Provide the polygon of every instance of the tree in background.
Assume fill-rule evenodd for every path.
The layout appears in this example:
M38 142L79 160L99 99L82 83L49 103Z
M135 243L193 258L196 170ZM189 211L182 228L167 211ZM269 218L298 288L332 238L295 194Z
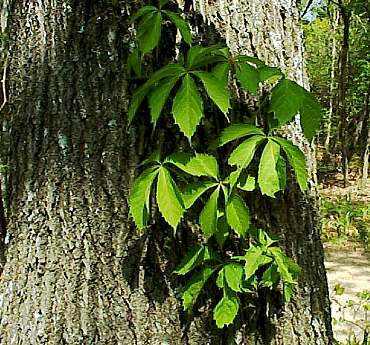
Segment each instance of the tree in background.
M342 168L345 184L347 183L348 173L348 165L354 154L361 156L363 181L367 179L369 118L368 110L369 70L369 5L367 1L352 1L329 1L317 10L318 14L315 19L305 25L306 48L308 72L312 82L312 89L323 102L327 110L326 134L320 136L320 143L334 153L341 155Z
M172 121L164 120L168 130L159 141L151 140L152 127L146 119L127 131L127 108L134 82L129 77L126 62L131 49L133 28L131 18L139 6L138 1L45 1L3 0L2 29L8 34L9 88L10 101L4 110L3 123L10 141L7 154L2 160L10 167L7 185L8 220L6 262L0 281L1 307L0 341L1 345L20 344L190 344L269 344L273 345L330 344L332 340L330 310L317 211L314 181L314 161L309 146L296 126L290 126L286 134L306 150L311 173L309 193L302 194L292 178L288 179L289 191L271 201L257 193L253 194L248 202L256 214L254 221L257 226L268 228L280 236L287 253L298 262L302 269L296 295L291 303L283 307L274 295L260 294L253 309L244 300L239 323L221 331L214 326L210 312L215 292L211 290L204 298L205 311L188 316L182 310L177 288L181 282L173 275L173 271L189 245L199 238L200 233L184 224L175 235L158 216L144 235L137 233L129 216L127 199L138 162L151 150L161 145L169 148L185 139L175 131ZM297 11L293 3L285 1L207 1L185 2L185 9L201 42L212 43L222 39L232 51L257 56L271 65L279 66L300 84L308 86L303 64L302 44ZM166 55L148 58L147 65L156 65L171 60L175 54L176 30L169 25L164 44ZM217 131L219 118L213 109L207 109L210 118L203 124ZM254 119L253 114L239 115L245 103L235 103L233 116L245 121ZM255 99L241 95L253 106Z

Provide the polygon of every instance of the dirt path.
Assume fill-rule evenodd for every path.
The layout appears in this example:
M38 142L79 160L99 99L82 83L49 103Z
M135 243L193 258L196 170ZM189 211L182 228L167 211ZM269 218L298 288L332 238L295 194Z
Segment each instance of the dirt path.
M330 293L332 300L332 317L338 320L342 317L349 321L334 323L334 333L337 340L343 342L348 338L349 334L354 333L358 340L363 340L363 331L358 327L350 322L355 322L363 325L365 316L363 310L358 312L354 315L355 308L341 308L339 304L343 306L350 300L357 302L359 299L356 294L366 289L370 292L370 255L360 248L347 247L334 247L330 246L325 249L326 260L325 264L327 271ZM334 288L338 283L345 288L344 292L341 296L334 293ZM368 318L370 318L370 312L368 312Z

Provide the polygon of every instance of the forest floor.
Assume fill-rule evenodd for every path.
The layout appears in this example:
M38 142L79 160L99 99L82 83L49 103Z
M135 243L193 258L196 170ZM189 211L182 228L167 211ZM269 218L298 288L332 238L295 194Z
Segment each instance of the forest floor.
M323 229L323 239L325 251L325 266L326 266L332 307L333 327L335 338L342 344L362 344L365 324L369 322L370 316L370 193L370 180L366 189L360 189L355 178L350 179L348 186L344 188L341 182L341 176L334 176L326 175L325 182L320 184L321 206Z

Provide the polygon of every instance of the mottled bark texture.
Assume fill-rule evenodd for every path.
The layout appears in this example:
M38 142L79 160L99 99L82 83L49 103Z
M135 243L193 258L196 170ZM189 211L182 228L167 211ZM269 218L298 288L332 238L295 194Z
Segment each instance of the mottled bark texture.
M282 235L288 251L304 269L297 296L288 307L277 306L269 296L261 296L261 308L253 322L223 332L216 330L208 313L189 319L182 314L177 288L179 284L171 273L178 260L176 244L164 226L158 226L142 236L136 233L128 216L127 197L135 169L141 156L141 135L133 128L128 134L126 127L128 88L125 66L131 30L128 17L136 1L26 0L4 1L1 24L9 33L9 133L10 141L8 160L11 169L7 186L9 210L7 262L0 283L0 345L79 344L109 345L246 344L307 345L331 343L329 304L314 196L302 196L293 188L286 198L272 204L261 198L253 203L261 216L256 221L262 225L269 224ZM203 14L204 25L212 24L233 50L257 55L272 64L281 66L300 83L305 83L302 55L302 45L295 4L288 1L235 0L188 3L182 5ZM292 128L289 134L302 144L301 135ZM242 320L249 320L251 312L245 304Z

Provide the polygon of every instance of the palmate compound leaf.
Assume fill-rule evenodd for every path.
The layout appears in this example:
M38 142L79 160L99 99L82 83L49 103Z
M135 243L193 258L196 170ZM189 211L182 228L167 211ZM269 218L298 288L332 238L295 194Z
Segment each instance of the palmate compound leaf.
M162 215L168 224L170 224L175 231L181 219L185 210L181 196L181 194L178 189L170 174L166 168L162 166L159 169L159 173L157 185L157 202L159 210Z
M160 86L153 88L152 89L148 96L148 100L152 122L155 126L164 106L171 91L175 85L178 79L177 75L176 77L171 77L167 79L160 83Z
M224 273L225 279L227 283L230 288L231 289L236 292L242 292L242 284L244 272L244 267L241 265L237 263L231 263L224 266Z
M229 91L226 85L219 79L210 73L204 72L193 72L194 76L195 75L201 80L208 95L221 111L222 111L226 116L228 112L230 107L230 96Z
M194 204L196 200L202 196L206 191L213 187L217 186L218 184L213 182L207 181L199 181L194 183L188 184L185 188L182 193L182 198L186 209L188 209Z
M226 214L227 222L234 231L241 236L245 235L250 226L250 219L249 210L244 201L240 196L234 193L228 200L226 207Z
M233 124L224 129L221 134L218 138L216 143L212 146L218 147L222 146L226 144L231 141L247 136L255 135L259 135L264 136L264 132L260 129L254 126L249 124L240 123L238 124Z
M293 81L285 79L282 79L273 89L271 95L270 111L274 112L274 116L278 119L280 126L290 121L294 115L300 113L301 123L305 136L310 140L312 139L318 129L319 128L322 116L321 106L315 97L305 89Z
M208 267L204 267L200 272L192 276L192 277L188 283L184 288L182 297L184 310L191 310L197 299L204 285L213 273L215 272L216 268Z
M232 323L234 320L239 310L240 301L236 294L232 291L225 289L223 298L219 302L214 309L213 314L213 318L216 322L217 328L222 328Z
M182 84L175 97L173 103L172 112L176 123L188 139L190 141L195 131L203 116L203 102L196 85L194 81L190 75L187 73L183 79Z
M184 41L185 42L189 45L193 44L192 43L192 36L189 27L188 23L176 13L172 12L173 11L164 10L163 13L164 13L168 16L171 21L177 28L179 30L182 37Z
M177 77L178 79L183 74L185 70L183 66L179 64L170 64L165 66L153 74L149 77L148 81L135 90L130 103L128 111L128 122L130 125L136 113L144 99L155 86L159 82L165 79L173 77L173 78Z
M151 188L154 181L158 174L158 166L146 169L135 181L129 197L129 202L130 212L138 229L142 229L146 227L149 215L149 201Z
M295 173L296 178L302 192L306 191L307 189L308 173L304 154L298 147L294 145L289 141L278 137L274 137L273 140L277 142L281 146L287 157L289 163L292 167Z
M228 163L233 166L235 165L240 168L244 169L248 167L253 158L257 148L260 143L265 140L265 136L258 135L254 135L241 143L230 155L229 160L228 158Z
M260 160L258 175L258 183L262 194L267 195L274 198L276 192L280 191L280 182L278 173L276 167L278 160L280 156L280 145L273 140L269 139L262 153Z
M217 211L218 201L220 189L218 186L213 192L202 210L199 218L201 229L205 237L208 238L212 236L216 232L217 228Z
M139 47L143 54L147 53L154 49L158 45L161 36L162 16L161 12L157 10L158 11L149 12L143 15L138 25L137 33L137 37L139 42Z

